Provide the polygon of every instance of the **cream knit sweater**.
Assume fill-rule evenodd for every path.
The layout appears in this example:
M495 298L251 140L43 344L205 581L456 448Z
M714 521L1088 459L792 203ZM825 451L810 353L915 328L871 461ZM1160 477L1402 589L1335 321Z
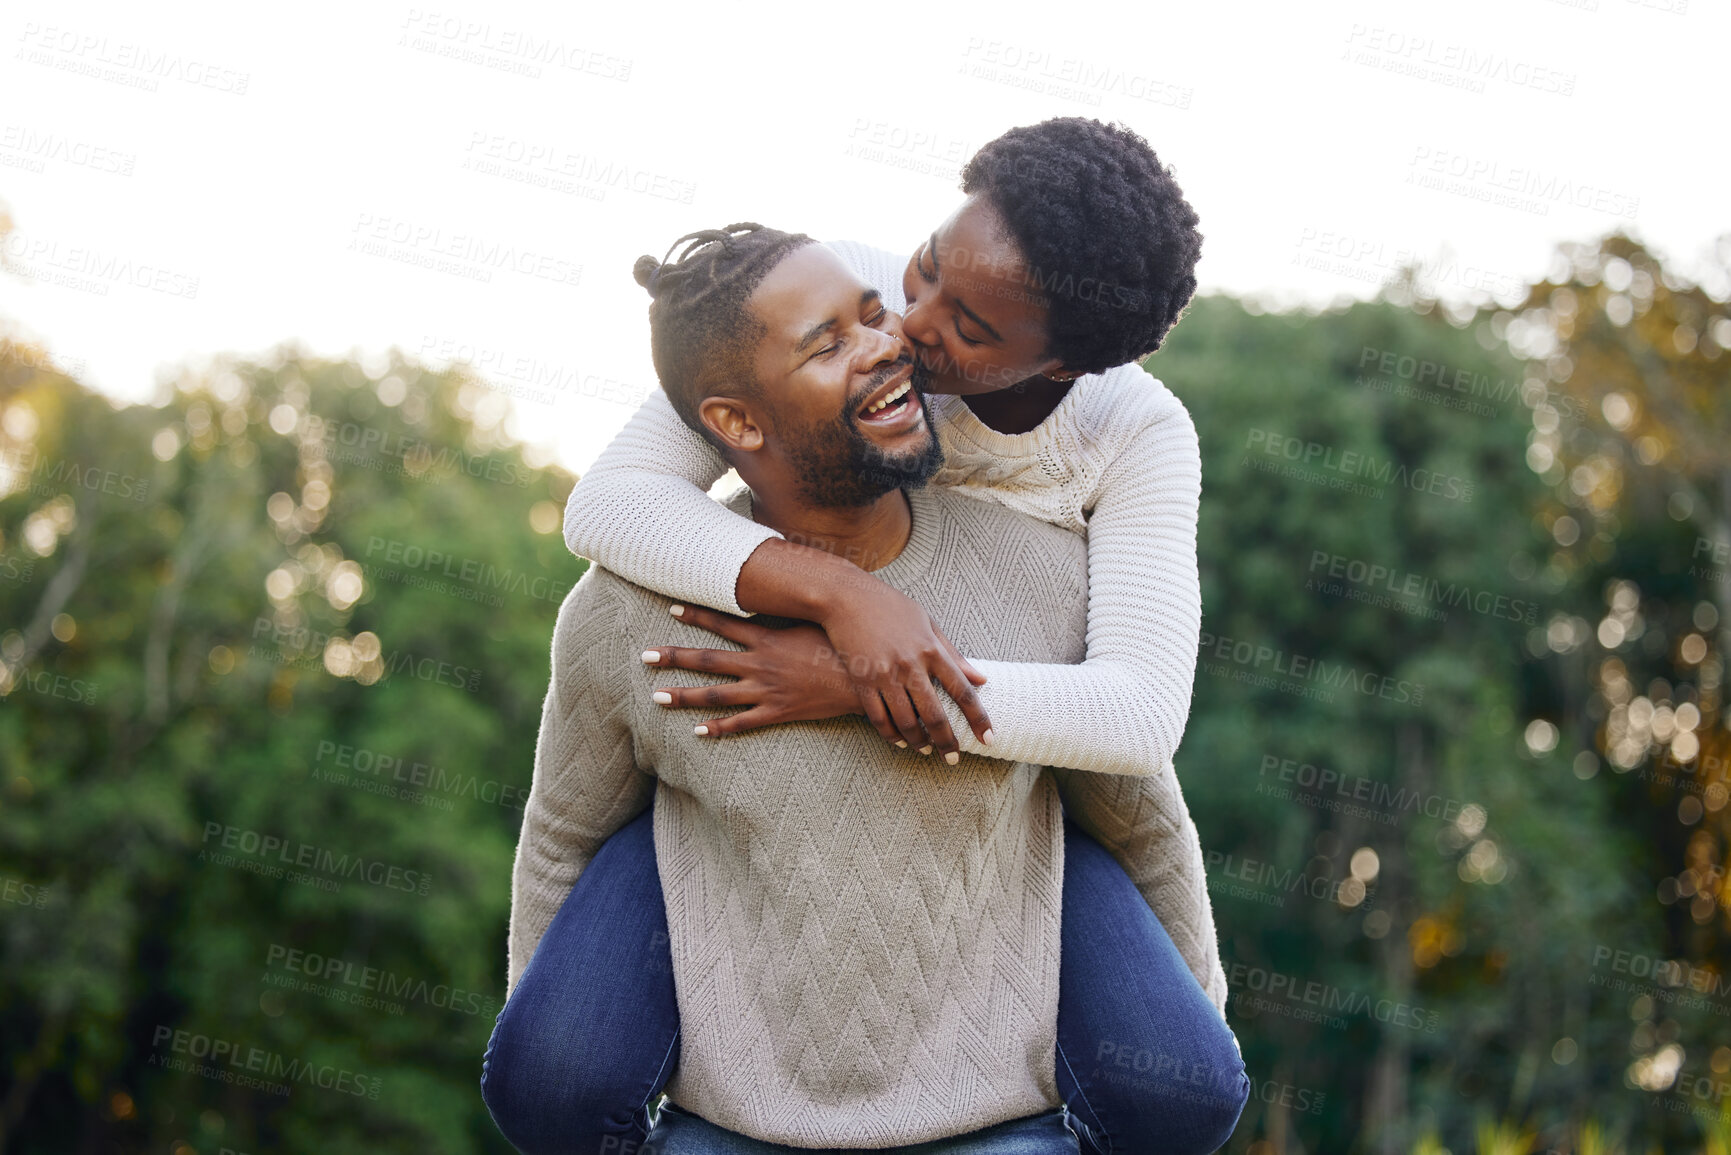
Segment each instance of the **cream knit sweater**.
M1085 536L1087 551L1087 653L1082 665L1005 661L963 650L990 681L979 692L994 725L994 746L980 746L955 703L940 694L964 751L1039 764L1152 779L1140 805L1152 807L1170 834L1141 859L1137 883L1204 990L1223 1011L1227 992L1196 833L1171 765L1189 713L1201 616L1195 540L1200 488L1200 455L1194 426L1181 402L1137 365L1127 365L1081 378L1043 424L1026 434L1002 434L980 423L959 397L933 395L929 407L947 459L933 484L1018 511ZM565 539L573 551L634 582L685 600L743 614L734 597L738 572L752 552L775 531L720 509L705 492L729 467L714 449L682 423L663 393L655 392L575 487L565 510ZM903 257L849 241L830 245L862 280L881 291L889 308L903 310Z
M650 702L654 685L712 685L716 676L646 667L638 655L648 643L704 644L702 632L667 615L665 599L593 567L560 607L533 779L513 875L509 975L513 989L552 917L603 841L654 798L654 832L682 1031L679 1063L667 1090L673 1101L721 1126L765 1141L808 1147L882 1147L920 1143L1056 1108L1055 1057L1063 861L1062 802L1080 823L1120 820L1104 811L1146 780L1065 772L967 754L954 766L888 745L859 717L772 727L717 741L694 737L688 717ZM1004 661L1078 662L1084 649L1084 547L1074 535L1003 509L936 490L909 494L913 528L905 549L876 575L922 603L959 645Z

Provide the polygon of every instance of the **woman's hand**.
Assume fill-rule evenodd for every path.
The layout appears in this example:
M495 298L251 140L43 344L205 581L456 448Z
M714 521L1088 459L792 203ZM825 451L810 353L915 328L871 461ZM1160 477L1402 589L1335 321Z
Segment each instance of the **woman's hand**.
M985 683L916 603L882 583L874 583L881 592L857 591L846 612L835 616L827 632L815 625L776 630L696 606L674 606L674 615L744 646L743 651L658 646L644 652L646 664L732 676L739 681L703 687L657 689L656 701L670 708L750 707L740 713L700 724L696 732L712 737L779 723L864 714L886 740L930 753L935 747L956 762L959 748L932 685L933 676L953 695L982 742L990 743L990 723L972 687ZM842 639L856 639L853 649Z
M969 663L919 604L891 586L876 579L857 583L846 598L833 601L822 622L839 661L855 685L863 711L884 738L928 751L935 747L952 764L959 759L959 745L938 698L934 681L956 701L981 744L992 744L991 724L974 688L987 680Z
M657 646L643 652L645 664L730 676L738 681L698 687L656 689L655 701L669 708L717 708L749 706L744 712L698 724L697 734L716 737L779 723L839 717L860 712L857 694L845 674L835 671L834 653L822 628L811 624L782 629L769 628L701 607L673 605L670 612L685 621L745 646L743 651Z

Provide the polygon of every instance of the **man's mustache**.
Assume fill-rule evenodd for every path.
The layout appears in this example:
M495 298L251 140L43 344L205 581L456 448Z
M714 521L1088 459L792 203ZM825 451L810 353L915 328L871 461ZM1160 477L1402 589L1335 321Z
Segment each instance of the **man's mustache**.
M913 365L917 372L918 366L911 351L904 348L903 352L897 360L874 373L866 393L879 388L893 376L900 372L906 366Z

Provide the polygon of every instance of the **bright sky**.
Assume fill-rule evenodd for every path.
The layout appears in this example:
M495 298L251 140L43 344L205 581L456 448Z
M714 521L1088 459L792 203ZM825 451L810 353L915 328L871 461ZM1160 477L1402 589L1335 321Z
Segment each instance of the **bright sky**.
M165 368L227 350L251 355L290 338L321 354L375 354L394 345L436 363L464 359L517 400L518 431L583 469L652 385L645 306L629 267L684 232L745 219L909 252L956 204L959 163L1003 129L1059 115L1087 115L1135 127L1174 168L1204 224L1203 287L1294 303L1367 295L1410 253L1446 296L1508 289L1545 272L1555 245L1625 227L1687 269L1730 230L1731 157L1719 121L1731 7L1718 0L1464 0L1420 6L1345 0L1235 4L748 5L741 3L300 3L237 20L237 7L21 0L0 17L0 197L15 219L0 280L0 317L47 345L60 363L116 397L147 401Z

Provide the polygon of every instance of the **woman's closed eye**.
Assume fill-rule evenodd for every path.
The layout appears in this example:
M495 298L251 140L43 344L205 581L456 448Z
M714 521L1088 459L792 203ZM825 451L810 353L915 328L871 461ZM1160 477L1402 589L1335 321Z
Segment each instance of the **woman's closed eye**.
M929 241L922 245L915 257L915 268L921 278L929 284L937 284L938 278L935 268L928 272L926 265L930 246ZM983 338L977 339L970 336L961 329L961 318L959 314L952 321L956 336L967 346L977 347L987 343Z
M928 256L929 242L923 244L916 255L915 262L916 270L922 279L931 284L936 284L938 279L935 267L929 272L926 267L926 261Z

